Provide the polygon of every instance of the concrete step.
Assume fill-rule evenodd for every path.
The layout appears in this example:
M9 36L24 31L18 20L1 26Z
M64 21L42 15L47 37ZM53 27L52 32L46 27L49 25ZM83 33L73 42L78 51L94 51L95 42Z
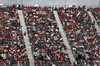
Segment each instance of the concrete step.
M97 22L94 17L90 11L87 11L87 12L89 15L92 21L94 20L95 22L95 27L97 30L97 32L100 36L100 28L97 23ZM86 58L88 58L88 54L86 54Z
M22 10L17 10L20 20L20 21L22 28L22 33L26 32L26 36L23 35L24 39L27 52L30 63L30 66L34 66L34 61L31 48L30 43L28 39L28 35L26 25L25 24L23 15Z
M94 20L95 22L95 28L96 28L99 35L100 35L100 28L97 23L97 22L94 17L90 11L87 11L87 12L89 15L92 21Z
M56 22L57 20L57 25L59 29L59 31L62 36L64 44L67 48L68 50L67 49L69 57L71 59L71 63L73 63L75 61L75 57L74 59L71 49L71 47L69 45L66 35L63 29L63 27L59 18L57 11L53 11L54 15L55 13Z

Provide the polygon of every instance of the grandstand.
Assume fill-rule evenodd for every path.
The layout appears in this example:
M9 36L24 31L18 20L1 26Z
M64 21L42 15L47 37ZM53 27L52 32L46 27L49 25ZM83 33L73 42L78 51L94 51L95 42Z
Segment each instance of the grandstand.
M48 6L50 7L44 6L37 6L39 5L33 6L28 6L22 5L24 6L14 4L14 5L9 6L5 5L0 6L0 66L100 66L100 8L98 7L92 8L92 7L80 6L77 7L74 5L70 7L54 7Z

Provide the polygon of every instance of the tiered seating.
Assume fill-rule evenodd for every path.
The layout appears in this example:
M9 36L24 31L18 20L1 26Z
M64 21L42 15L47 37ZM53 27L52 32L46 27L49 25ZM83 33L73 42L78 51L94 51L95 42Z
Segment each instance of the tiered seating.
M73 53L75 56L76 60L78 64L84 64L91 65L96 64L97 66L100 62L100 47L99 49L100 45L100 39L99 39L100 37L96 31L96 27L95 29L94 24L96 22L92 21L91 20L88 14L86 13L84 8L69 8L65 9L62 7L61 6L58 10L60 19L61 19L61 21L65 31L67 34L66 34L69 41L69 43L72 49ZM88 54L88 58L85 57L86 54Z
M25 45L22 34L22 31L19 18L18 15L17 11L16 13L16 8L11 7L13 6L7 6L9 7L4 7L2 8L1 6L0 11L0 51L2 51L2 53L0 52L1 59L0 60L0 66L2 65L7 66L16 66L20 64L25 66L29 66L29 61L26 51Z
M49 66L52 62L57 65L58 64L69 64L71 63L69 58L68 56L67 49L63 43L63 40L59 32L59 28L58 30L57 25L53 12L51 11L51 7L25 7L23 10L25 20L27 27L29 37L30 43L31 41L33 55L36 62L36 64L49 64Z

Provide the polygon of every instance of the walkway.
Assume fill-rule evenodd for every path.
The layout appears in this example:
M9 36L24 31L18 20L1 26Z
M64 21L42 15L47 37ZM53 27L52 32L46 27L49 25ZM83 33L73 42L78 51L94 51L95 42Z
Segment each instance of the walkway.
M63 41L65 45L68 49L67 50L69 57L71 61L71 63L75 62L75 58L74 58L72 53L71 48L69 45L66 35L63 29L63 27L59 18L57 11L52 11L54 12L57 23L58 29L59 27L59 32L61 33L63 40Z
M26 48L28 56L30 62L30 66L34 66L34 60L32 54L30 43L28 39L28 35L26 27L24 20L24 19L23 15L22 10L17 10L20 20L20 21L22 27L22 31L24 35L24 32L26 32L26 36L23 35L25 43Z
M97 30L97 32L100 36L100 28L97 23L97 22L94 17L90 11L87 11L87 12L91 18L92 22L94 19L95 23L95 27Z

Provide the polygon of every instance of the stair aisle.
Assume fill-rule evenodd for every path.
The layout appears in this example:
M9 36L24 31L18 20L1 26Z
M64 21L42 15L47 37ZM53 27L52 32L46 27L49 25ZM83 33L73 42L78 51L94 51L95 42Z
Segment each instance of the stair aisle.
M20 20L21 26L22 26L22 30L24 38L26 48L29 60L30 64L30 66L34 66L34 60L32 54L30 43L28 39L28 35L26 27L24 20L24 19L23 15L22 10L17 10ZM26 35L24 37L24 32L26 32Z
M52 11L54 12L57 23L57 25L62 36L64 44L67 48L68 54L72 64L75 60L75 58L74 58L72 53L71 48L69 45L66 35L63 29L63 27L59 18L57 11Z
M99 35L100 35L100 28L97 24L97 22L94 17L90 11L87 11L87 12L91 18L92 21L95 21L95 28L96 28Z

